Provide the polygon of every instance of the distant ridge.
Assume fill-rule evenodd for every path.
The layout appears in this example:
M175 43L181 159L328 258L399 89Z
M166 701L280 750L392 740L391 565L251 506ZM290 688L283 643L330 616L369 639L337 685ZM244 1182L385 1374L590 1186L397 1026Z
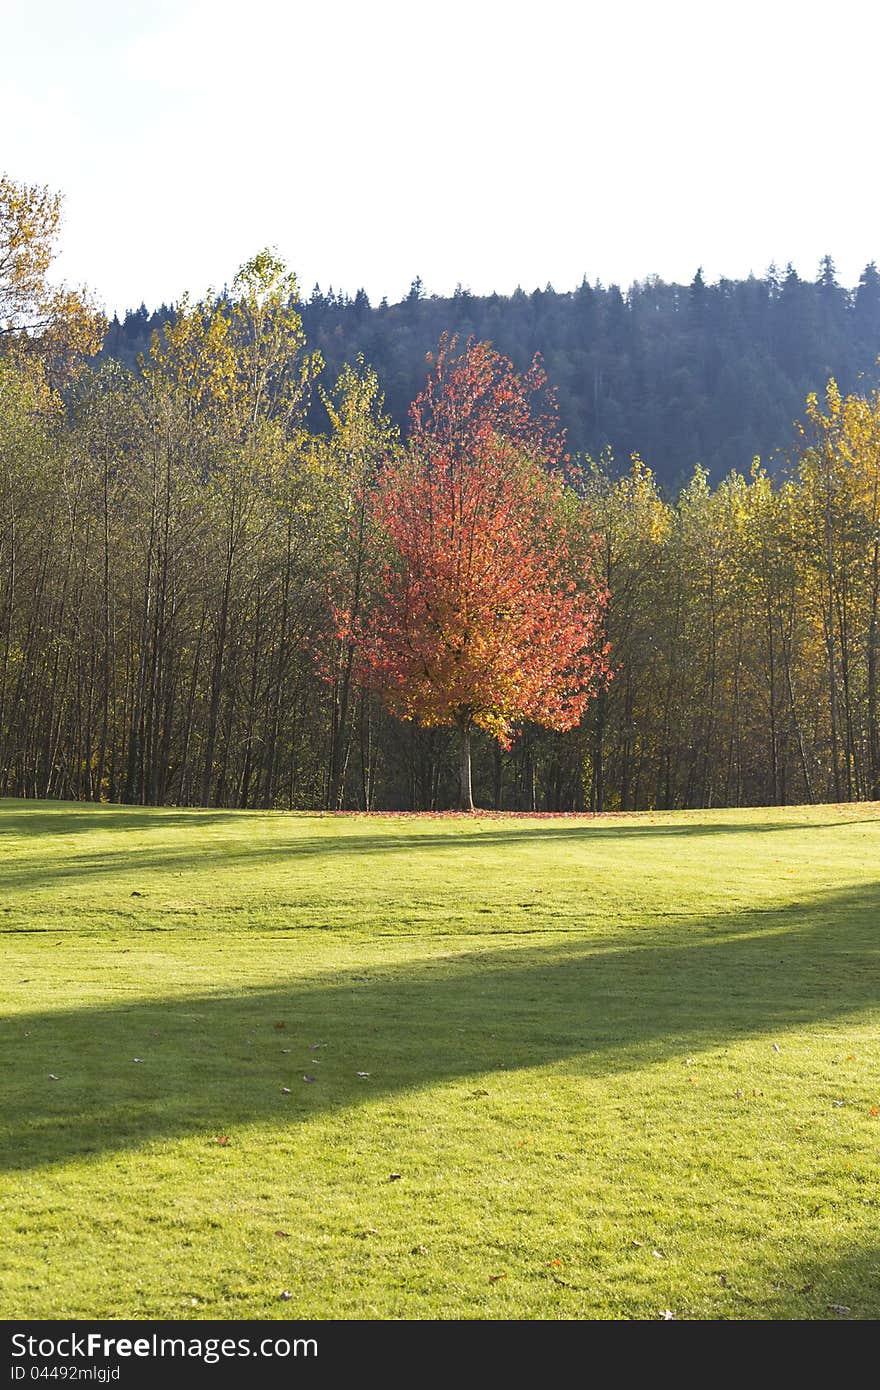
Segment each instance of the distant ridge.
M650 277L626 290L587 282L566 293L547 288L481 297L460 288L450 297L428 296L418 278L400 303L372 306L362 289L352 297L316 288L300 307L310 347L320 349L327 363L326 379L333 380L343 364L362 353L378 372L391 416L400 424L425 378L425 357L446 330L491 341L521 368L539 351L555 388L571 451L598 455L608 447L622 466L637 451L668 487L678 484L701 462L716 481L733 469L745 471L756 453L773 466L775 454L791 444L793 420L801 416L807 392L822 390L831 375L846 392L877 384L880 347L880 273L872 261L852 290L840 286L831 257L822 259L815 282L801 279L790 265L782 273L771 267L763 277L706 283L699 270L688 287ZM144 306L112 321L103 352L133 367L149 346L152 331L174 314L167 305L151 312ZM321 428L320 405L316 403L313 427Z

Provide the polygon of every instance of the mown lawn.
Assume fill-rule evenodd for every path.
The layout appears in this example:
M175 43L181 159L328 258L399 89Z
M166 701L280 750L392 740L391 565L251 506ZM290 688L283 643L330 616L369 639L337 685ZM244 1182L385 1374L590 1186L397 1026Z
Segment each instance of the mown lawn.
M0 930L3 934L0 1127L0 1317L209 1318L660 1318L860 1318L880 1316L880 887L880 805L570 819L350 817L120 808L0 801Z

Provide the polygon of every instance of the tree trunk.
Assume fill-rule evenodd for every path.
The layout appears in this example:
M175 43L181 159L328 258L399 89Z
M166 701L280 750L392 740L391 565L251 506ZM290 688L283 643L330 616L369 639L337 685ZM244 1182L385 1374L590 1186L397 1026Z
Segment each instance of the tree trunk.
M472 793L471 770L471 723L462 721L459 725L460 735L460 789L458 810L472 812L474 808Z
M218 621L206 739L200 797L200 804L206 808L211 804L215 754L224 668L224 661L229 614L235 543L230 526L223 590Z
M604 760L604 742L606 707L605 691L599 691L595 703L595 729L592 752L592 770L590 807L592 812L603 813L605 809Z
M875 540L872 553L870 615L867 644L867 706L871 780L870 799L880 800L880 732L878 728L878 651L880 647L880 626L877 621L880 608L880 544Z
M499 744L496 740L493 745L494 753L494 774L493 793L494 809L499 812L502 808L502 793L503 771L502 751Z

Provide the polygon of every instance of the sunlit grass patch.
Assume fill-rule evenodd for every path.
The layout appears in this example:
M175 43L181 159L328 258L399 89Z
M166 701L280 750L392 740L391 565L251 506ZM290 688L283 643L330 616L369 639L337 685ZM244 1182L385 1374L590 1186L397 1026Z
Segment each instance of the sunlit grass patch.
M660 1317L871 1317L880 1314L877 1226L880 1049L878 1045L877 808L864 806L552 820L301 816L7 803L0 804L0 928L3 932L2 1312L5 1317Z

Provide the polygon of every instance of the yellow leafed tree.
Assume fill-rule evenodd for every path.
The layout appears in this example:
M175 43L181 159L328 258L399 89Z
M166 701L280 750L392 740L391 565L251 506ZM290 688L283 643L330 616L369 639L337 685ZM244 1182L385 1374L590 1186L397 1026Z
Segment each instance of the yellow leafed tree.
M84 292L50 282L49 276L61 220L62 197L44 186L19 184L6 175L0 175L0 348L39 350L55 373L71 369L100 348L106 324L103 316Z

